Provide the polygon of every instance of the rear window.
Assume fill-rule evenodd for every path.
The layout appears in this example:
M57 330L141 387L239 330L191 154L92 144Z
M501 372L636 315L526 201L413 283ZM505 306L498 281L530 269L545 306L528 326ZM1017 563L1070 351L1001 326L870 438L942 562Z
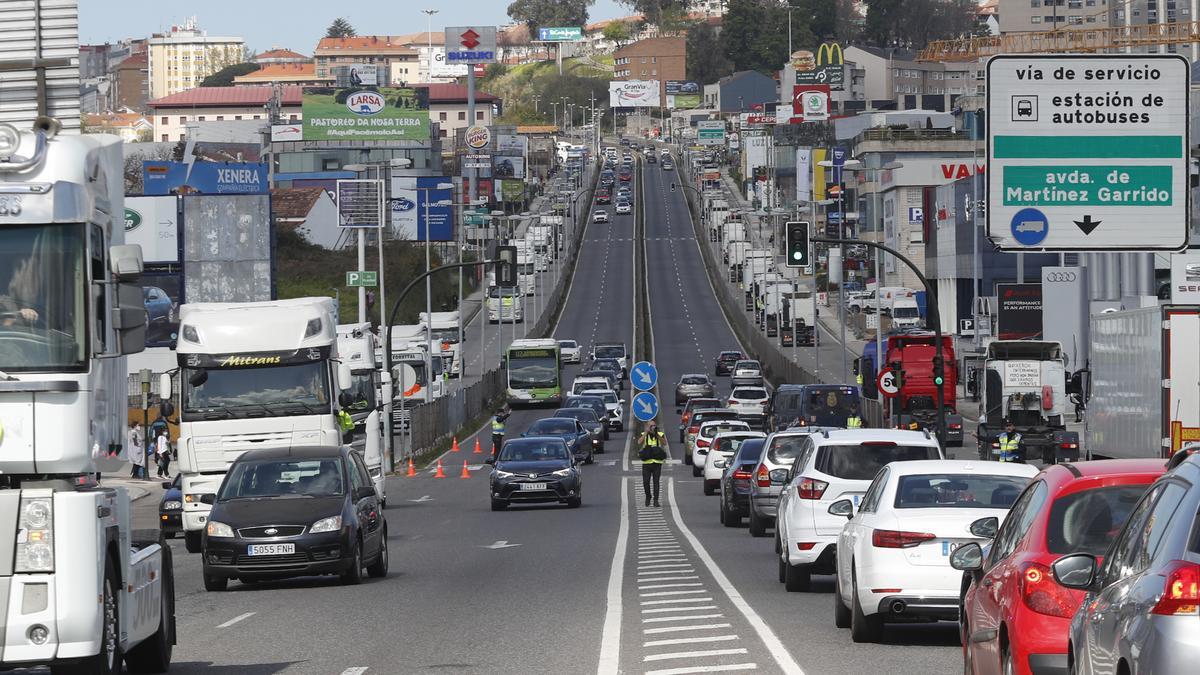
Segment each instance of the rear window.
M748 425L744 423L735 424L731 423L729 424L716 424L705 427L700 430L700 435L705 438L711 438L715 436L719 433L740 430L748 430Z
M743 355L739 352L724 352L719 355L719 360L726 361L736 361L742 359Z
M827 445L818 449L815 467L817 471L848 480L871 481L882 467L894 461L903 461L933 459L941 459L937 447L921 446L871 446L854 444L856 445Z
M1029 480L1023 477L964 474L930 474L903 476L899 480L895 502L895 508L991 508L1006 509L1010 507Z
M731 434L727 434L715 440L713 447L713 451L728 453L734 453L739 451L743 443L755 437L749 436L739 436Z
M778 436L772 440L770 448L767 454L767 459L775 464L786 465L792 464L798 455L805 441L807 434L802 435L788 436Z
M731 396L736 399L763 399L767 398L767 394L764 389L744 388L734 389Z
M759 369L759 364L755 361L749 361L744 360L736 362L735 366L736 369Z
M704 376L686 376L682 378L682 384L695 385L702 385L707 383L707 378Z
M765 439L758 438L744 441L738 451L738 453L735 457L735 463L745 464L758 463L761 459L765 445Z
M808 389L801 401L802 408L801 413L806 418L809 425L832 426L845 426L847 417L851 410L859 404L859 398L854 389L848 387L832 388Z
M1058 499L1052 504L1047 527L1047 547L1050 553L1062 554L1079 552L1098 556L1104 554L1112 540L1122 528L1136 503L1148 488L1149 484L1139 484L1098 488L1066 495Z
M575 348L579 345L574 341L568 340L558 341L559 348Z
M728 410L730 411L723 410L719 411L697 412L690 420L691 424L698 426L705 422L717 420L729 420L736 419L737 415L736 411Z
M600 346L595 349L594 354L596 359L609 358L623 358L625 355L625 350L623 346Z

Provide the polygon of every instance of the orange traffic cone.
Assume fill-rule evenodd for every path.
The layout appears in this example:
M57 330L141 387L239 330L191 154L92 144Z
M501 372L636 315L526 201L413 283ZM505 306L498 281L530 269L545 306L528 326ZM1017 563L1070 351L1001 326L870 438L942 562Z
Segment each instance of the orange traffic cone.
M470 473L468 467L467 461L464 459L462 470L460 477L462 479L470 479Z
M459 444L457 438L458 437L454 437L451 451L454 452L458 452L460 451Z
M407 472L406 477L414 477L417 475L415 471L415 466L412 458L409 458L408 463L408 468Z
M437 469L434 478L445 478L446 476L443 470L442 462L439 457L437 464Z
M481 444L478 436L475 441L473 454L482 454Z

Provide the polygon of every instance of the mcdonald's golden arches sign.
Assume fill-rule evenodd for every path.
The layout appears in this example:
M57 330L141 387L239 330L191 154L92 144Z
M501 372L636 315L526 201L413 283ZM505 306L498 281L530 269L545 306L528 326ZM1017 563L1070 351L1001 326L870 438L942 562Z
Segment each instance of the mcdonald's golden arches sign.
M791 59L795 72L795 85L828 85L831 91L843 91L844 77L844 54L841 46L836 43L824 43L818 47L815 57L811 51L803 50L792 53Z

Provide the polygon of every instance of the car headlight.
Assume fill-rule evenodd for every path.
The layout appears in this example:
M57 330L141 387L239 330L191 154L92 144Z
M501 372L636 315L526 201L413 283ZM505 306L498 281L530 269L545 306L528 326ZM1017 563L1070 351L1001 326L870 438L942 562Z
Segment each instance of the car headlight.
M177 500L171 500L163 502L162 507L163 510L180 510L182 507L182 502Z
M496 478L501 478L501 479L513 477L515 474L511 472L495 469L493 472L493 476Z
M210 520L207 525L207 533L210 538L230 538L234 537L233 529L228 525L215 521Z
M574 469L568 468L563 469L559 470L553 472L553 475L561 477L567 477L571 475Z
M339 515L321 519L315 522L310 529L310 533L334 532L340 530L342 526L342 517Z
M21 499L15 560L15 571L19 573L26 572L52 572L54 568L54 540L53 503L51 499L42 497L26 497Z

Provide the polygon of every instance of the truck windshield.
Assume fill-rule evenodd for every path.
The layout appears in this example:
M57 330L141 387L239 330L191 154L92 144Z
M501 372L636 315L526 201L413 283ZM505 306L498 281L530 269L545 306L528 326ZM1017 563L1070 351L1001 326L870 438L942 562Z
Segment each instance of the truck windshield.
M449 328L433 328L431 332L433 342L456 344L459 342L459 333L457 327Z
M893 318L919 318L919 309L916 307L895 307L892 312Z
M357 413L368 412L376 406L376 391L374 379L374 371L366 370L362 371L354 371L352 375L352 384L348 392L353 401L346 410L351 413Z
M192 368L183 368L183 416L186 421L321 414L330 412L329 380L327 363L322 360L304 364L248 368L206 370L207 378L196 377L200 370ZM203 380L200 384L191 384L196 380Z
M78 224L9 227L0 230L0 372L29 372L76 370L85 368L86 279L84 228Z

